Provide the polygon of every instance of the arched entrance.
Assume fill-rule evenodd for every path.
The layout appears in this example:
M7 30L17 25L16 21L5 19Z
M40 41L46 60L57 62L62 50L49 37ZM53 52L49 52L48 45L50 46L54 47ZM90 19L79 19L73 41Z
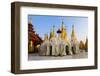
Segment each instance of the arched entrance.
M66 50L66 55L67 55L71 54L69 52L69 46L67 44L65 48Z
M52 46L50 44L50 56L52 56Z
M71 49L73 54L76 54L76 47L74 46L73 45Z

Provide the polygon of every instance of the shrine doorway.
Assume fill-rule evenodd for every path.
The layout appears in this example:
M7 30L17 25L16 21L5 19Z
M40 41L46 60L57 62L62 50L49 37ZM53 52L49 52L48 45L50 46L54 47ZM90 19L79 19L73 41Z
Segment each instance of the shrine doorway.
M69 47L70 46L66 45L66 55L67 55L71 54L69 52Z

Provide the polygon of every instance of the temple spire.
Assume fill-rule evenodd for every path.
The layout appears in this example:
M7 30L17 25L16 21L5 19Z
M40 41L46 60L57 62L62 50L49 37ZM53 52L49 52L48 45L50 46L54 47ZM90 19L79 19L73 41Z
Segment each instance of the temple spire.
M64 30L64 23L62 19L61 30Z
M61 28L61 38L64 38L62 39L66 38L66 33L67 35L66 30L63 20L62 19Z
M74 37L75 36L74 25L72 25L72 32L71 36Z
M48 34L44 34L44 40L48 40Z
M32 18L29 19L29 24L32 24Z
M75 40L73 41L77 42L77 38L75 32L74 25L72 25L72 31L71 36L72 40Z
M53 25L53 32L55 32L55 25Z
M55 36L55 25L53 25L52 29L50 31L50 39Z

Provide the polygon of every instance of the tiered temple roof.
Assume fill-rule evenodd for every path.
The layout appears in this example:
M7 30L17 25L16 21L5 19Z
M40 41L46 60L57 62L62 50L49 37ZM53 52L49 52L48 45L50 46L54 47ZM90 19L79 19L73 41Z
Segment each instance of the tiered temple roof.
M41 37L39 37L39 35L35 33L34 28L32 24L32 23L31 19L28 24L28 42L32 41L33 46L37 46L37 45L42 43L43 39L42 41Z

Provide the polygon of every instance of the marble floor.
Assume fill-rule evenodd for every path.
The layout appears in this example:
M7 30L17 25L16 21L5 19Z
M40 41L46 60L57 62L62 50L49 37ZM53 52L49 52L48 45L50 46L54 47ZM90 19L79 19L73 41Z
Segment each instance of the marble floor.
M28 56L28 60L52 60L65 59L76 59L87 58L88 56L88 52L82 52L80 53L75 55L71 55L61 56L40 56L37 54L29 54Z

